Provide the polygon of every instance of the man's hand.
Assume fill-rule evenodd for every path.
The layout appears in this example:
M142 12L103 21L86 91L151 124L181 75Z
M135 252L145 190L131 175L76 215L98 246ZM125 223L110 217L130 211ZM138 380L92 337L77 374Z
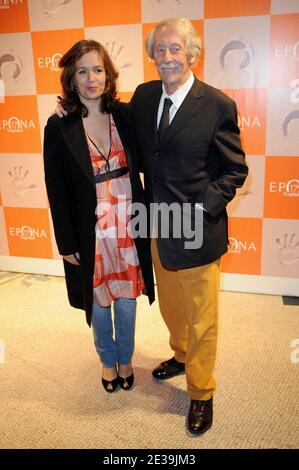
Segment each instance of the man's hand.
M80 256L78 252L75 253L70 255L67 255L63 256L63 259L70 263L74 265L80 265L79 259L80 261Z
M68 112L58 103L55 109L55 113L57 114L59 118L63 118L63 116L67 116Z

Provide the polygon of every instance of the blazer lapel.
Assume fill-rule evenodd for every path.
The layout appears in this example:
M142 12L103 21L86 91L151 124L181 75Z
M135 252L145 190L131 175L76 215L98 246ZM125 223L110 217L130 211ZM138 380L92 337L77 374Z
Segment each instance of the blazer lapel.
M152 141L156 143L157 146L159 142L157 130L157 118L159 103L161 98L162 92L162 82L159 82L159 86L154 90L150 100L147 106L147 110L145 110L145 118L144 116L145 120L147 115L148 122L148 126L149 132L152 138Z
M94 176L90 156L83 126L82 119L78 117L71 116L67 118L62 127L62 131L63 137L72 154L79 164L83 171L90 181L93 186L95 186Z
M165 133L162 142L164 143L174 135L181 127L185 125L193 114L197 112L200 108L202 104L203 92L203 88L200 81L196 78L191 88L183 102L178 110L175 115L171 123Z

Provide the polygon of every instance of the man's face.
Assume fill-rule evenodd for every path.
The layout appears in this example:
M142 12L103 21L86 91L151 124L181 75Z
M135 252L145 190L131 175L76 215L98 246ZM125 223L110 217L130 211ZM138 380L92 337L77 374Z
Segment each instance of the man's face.
M160 78L165 85L166 91L172 93L178 89L189 77L190 73L190 61L187 56L186 51L186 45L184 37L174 28L164 27L159 29L155 35L154 44L154 59Z

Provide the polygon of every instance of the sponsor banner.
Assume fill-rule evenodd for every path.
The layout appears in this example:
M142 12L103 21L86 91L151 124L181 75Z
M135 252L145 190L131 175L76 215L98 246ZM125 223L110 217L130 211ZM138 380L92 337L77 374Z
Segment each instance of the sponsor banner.
M191 20L195 20L202 19L204 15L204 0L141 0L142 6L142 22L145 23L154 22L158 22L165 18L171 17L186 17Z
M205 81L218 88L225 89L236 89L263 88L268 87L269 75L269 40L270 16L247 16L245 17L213 19L204 20L205 48L205 58L204 71Z
M103 0L0 0L0 257L9 260L9 267L23 256L22 267L34 259L43 266L57 263L60 258L56 245L44 181L42 146L45 125L49 116L55 112L57 97L61 92L59 62L62 55L77 41L84 38L97 40L106 47L119 73L118 96L122 101L129 102L137 85L146 81L159 79L153 61L148 58L144 48L145 37L155 24L164 18L177 16L190 18L203 41L203 51L193 70L195 76L207 83L218 88L235 100L238 110L238 123L249 169L249 173L243 188L237 190L235 199L228 205L230 250L223 258L222 270L236 280L236 290L242 289L244 279L261 279L257 291L265 279L276 278L276 284L283 280L279 293L290 292L285 286L299 277L297 256L299 215L298 211L299 149L299 0L256 0L241 2L237 0L218 1L214 0Z
M266 124L267 102L267 97L266 90L262 89L238 90L234 90L223 90L237 103L238 115L238 123L241 134L241 140L245 153L251 155L265 155Z
M228 224L229 236L229 248L228 253L223 256L222 261L222 272L229 273L252 274L260 274L262 228L262 219L256 218L245 218L231 217Z
M274 14L296 13L298 13L299 8L298 7L298 0L283 0L285 1L277 0L272 0L271 3L271 13Z
M220 2L217 0L205 0L205 18L230 17L238 16L236 17L247 16L266 15L270 14L271 0L254 0L241 2L238 0L227 0L224 2Z
M270 41L270 86L277 88L288 87L293 80L299 78L299 19L298 6L296 14L275 15L271 16Z
M129 103L133 95L133 92L118 92L118 97L120 100L120 101L124 102Z
M41 145L39 129L39 123L36 98L35 96L20 96L18 97L6 97L5 101L6 102L0 105L0 153L14 153L18 152L23 153L39 153L41 150Z
M289 88L281 89L268 89L268 113L266 139L266 154L276 156L280 155L299 156L299 144L298 140L299 126L299 76L298 79L294 80L289 84Z
M61 93L59 61L63 54L76 42L84 38L84 29L72 29L71 30L55 31L32 32L32 41L35 72L37 89L38 94Z
M47 95L38 95L37 98L38 112L39 116L40 128L40 136L41 142L43 145L44 133L44 129L50 116L55 113L55 108L57 104L57 94L51 94Z
M6 33L12 33L30 31L29 19L28 8L28 0L0 0L0 28L1 34Z
M112 25L128 24L141 23L141 5L140 0L130 0L129 4L122 0L113 0L113 4L110 0L93 1L95 0L83 0L85 26Z
M36 95L36 89L32 50L31 34L29 33L21 33L0 35L0 77L5 87L2 94L6 96L29 95Z
M124 92L122 91L128 92L134 90L139 84L143 82L142 39L142 30L141 25L129 24L130 25L109 26L105 27L85 28L85 38L92 38L99 42L105 46L112 59L114 64L119 72L118 87L119 91Z
M10 256L16 256L38 258L52 258L51 240L48 213L48 209L4 207L4 211L6 227L6 231Z
M264 217L268 218L299 219L299 160L292 157L266 157L265 183L264 202Z

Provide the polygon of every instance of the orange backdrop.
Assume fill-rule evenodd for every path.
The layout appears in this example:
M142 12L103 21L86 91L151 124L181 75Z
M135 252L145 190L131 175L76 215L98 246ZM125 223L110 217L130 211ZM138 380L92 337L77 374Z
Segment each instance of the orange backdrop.
M287 286L299 278L299 68L299 3L292 0L253 0L249 1L229 0L223 3L215 0L107 0L46 0L38 2L34 0L2 0L0 4L0 260L0 269L7 269L9 259L28 260L28 271L32 271L29 260L59 260L43 179L42 160L43 130L48 116L53 112L60 89L58 62L60 57L73 43L82 38L94 38L106 46L120 74L119 97L128 102L138 83L158 78L153 62L148 59L143 46L146 34L160 19L171 16L183 16L190 19L203 40L204 47L202 55L194 70L195 76L220 89L237 101L239 125L250 173L244 186L228 206L230 246L222 261L222 272L227 275L236 274L243 278L253 276L257 287L261 278L282 280L280 293L290 293ZM235 277L233 289L239 290ZM47 264L43 263L43 271L47 273ZM258 290L252 283L252 291Z

